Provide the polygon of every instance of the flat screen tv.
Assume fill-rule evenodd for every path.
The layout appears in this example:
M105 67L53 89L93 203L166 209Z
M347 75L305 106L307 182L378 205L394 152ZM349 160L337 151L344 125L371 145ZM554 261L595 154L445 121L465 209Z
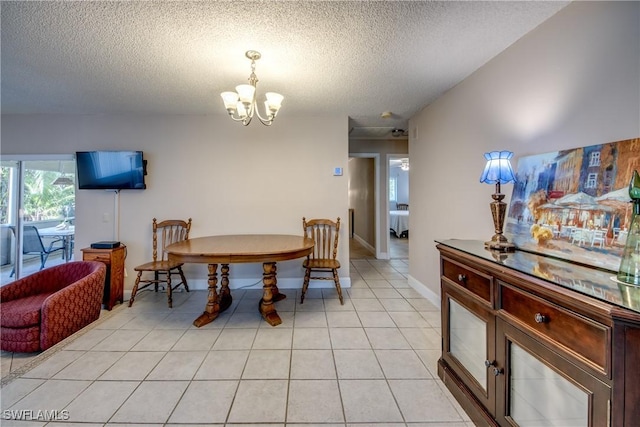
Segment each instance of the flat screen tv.
M145 189L146 162L143 158L143 151L83 151L76 153L76 171L79 189L119 190L124 189Z

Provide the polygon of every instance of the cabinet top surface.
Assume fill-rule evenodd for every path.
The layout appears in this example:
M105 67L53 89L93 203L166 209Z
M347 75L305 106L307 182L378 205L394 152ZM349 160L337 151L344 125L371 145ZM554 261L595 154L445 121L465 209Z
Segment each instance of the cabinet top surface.
M505 266L520 272L546 281L564 288L570 289L593 298L635 311L640 313L640 287L625 284L615 280L615 274L557 259L518 250L514 252L502 253L486 250L482 241L450 239L452 240L437 240L436 243L457 250L493 263L497 266Z

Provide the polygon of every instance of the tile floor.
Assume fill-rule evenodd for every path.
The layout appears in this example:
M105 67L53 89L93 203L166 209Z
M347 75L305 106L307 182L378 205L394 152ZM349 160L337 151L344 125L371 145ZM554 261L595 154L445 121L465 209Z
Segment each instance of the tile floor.
M263 322L256 308L262 290L233 290L234 304L214 322L197 329L191 323L203 309L206 291L175 292L173 309L167 309L165 293L142 292L133 307L120 306L103 316L96 324L50 351L30 359L3 352L3 377L15 362L15 372L26 371L4 385L1 391L2 426L92 426L235 425L267 425L275 427L299 425L360 426L472 427L472 423L436 376L436 361L440 352L440 311L406 284L407 260L351 260L352 287L345 290L345 305L340 305L334 289L310 289L302 306L295 290L282 290L289 297L276 305L284 323L274 328ZM11 417L32 417L32 421L17 421ZM48 411L48 419L58 417L58 422L46 422L47 413L37 411ZM18 366L30 360L31 370Z

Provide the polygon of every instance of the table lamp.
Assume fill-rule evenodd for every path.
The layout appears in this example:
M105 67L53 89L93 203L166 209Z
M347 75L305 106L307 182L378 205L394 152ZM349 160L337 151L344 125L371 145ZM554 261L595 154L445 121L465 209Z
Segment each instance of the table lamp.
M618 281L633 285L640 286L640 176L637 170L635 170L629 185L629 195L633 204L633 210L631 224L628 231L626 243L622 255L620 267L617 276Z
M508 151L492 151L483 155L487 161L479 182L496 185L496 191L492 196L494 201L490 203L491 210L495 229L495 233L490 241L485 242L485 247L489 249L503 252L515 250L515 245L509 242L503 234L503 227L506 211L506 203L503 202L505 195L501 193L501 183L515 182L515 176L509 160L513 157L513 153Z

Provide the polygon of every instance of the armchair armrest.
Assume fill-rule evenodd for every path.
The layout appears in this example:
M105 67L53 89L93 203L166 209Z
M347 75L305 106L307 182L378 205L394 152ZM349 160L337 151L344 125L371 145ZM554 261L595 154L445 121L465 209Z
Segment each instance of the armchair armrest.
M45 269L0 287L0 301L9 301L18 299L38 294L43 292L43 288L42 284L49 281L54 277L50 270Z
M98 319L100 315L106 271L106 265L99 263L95 263L100 265L93 271L84 277L56 292L45 300L42 307L40 346L42 350L46 349Z

